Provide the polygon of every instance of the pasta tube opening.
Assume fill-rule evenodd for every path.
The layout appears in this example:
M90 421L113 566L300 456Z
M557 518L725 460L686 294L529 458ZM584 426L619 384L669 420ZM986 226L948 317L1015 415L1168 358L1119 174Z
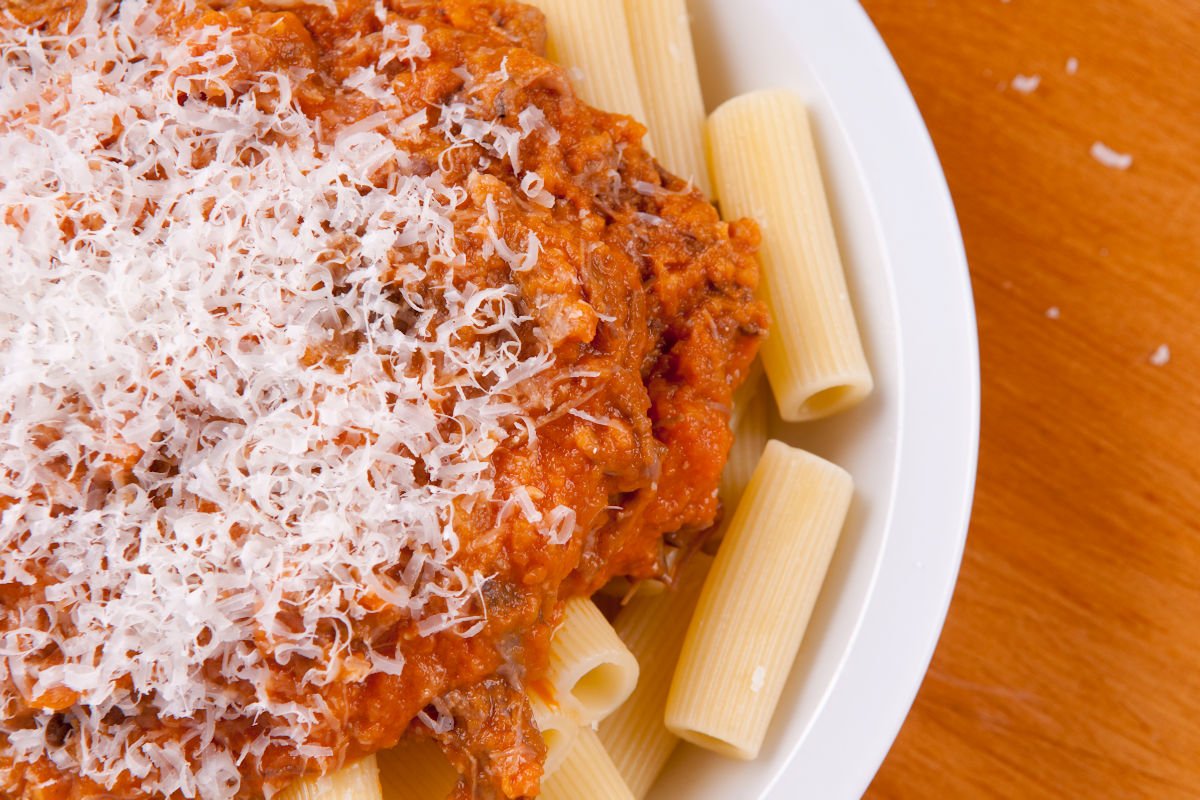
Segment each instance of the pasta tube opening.
M569 704L584 724L601 720L627 699L636 686L639 670L638 662L591 600L584 598L575 598L567 602L564 620L551 643L548 680L563 704Z
M801 401L801 413L810 418L819 418L831 415L844 408L849 407L865 397L869 392L869 387L864 387L862 383L855 377L852 382L845 383L817 391Z
M579 731L579 723L557 704L542 697L540 692L531 690L528 694L533 714L547 749L546 758L543 767L543 777L548 777L560 768L574 744Z
M380 781L384 800L444 800L458 783L459 775L435 742L428 739L404 740L395 747L377 754Z

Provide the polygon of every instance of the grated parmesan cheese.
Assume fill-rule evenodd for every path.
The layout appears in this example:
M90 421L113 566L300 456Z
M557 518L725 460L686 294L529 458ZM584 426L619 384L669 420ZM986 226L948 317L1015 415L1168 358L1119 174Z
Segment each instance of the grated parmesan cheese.
M1041 77L1035 74L1029 76L1018 74L1011 81L1011 86L1015 91L1025 94L1030 94L1034 92L1039 88L1041 81Z
M332 712L315 692L293 699L271 691L271 666L308 663L302 682L314 687L373 671L398 674L405 664L393 646L351 651L349 637L328 636L368 618L384 602L409 614L422 634L476 635L486 621L485 576L456 568L456 509L496 495L489 457L512 430L534 428L520 402L523 386L550 366L549 351L522 349L516 286L459 288L426 267L458 261L465 190L409 171L409 156L389 134L429 126L425 112L402 119L388 106L382 68L429 56L421 27L385 28L386 56L348 76L345 88L378 100L384 110L328 137L292 103L293 75L265 72L223 106L193 99L203 86L228 86L237 55L229 34L213 27L183 44L158 38L158 19L147 0L92 0L71 34L13 28L0 36L0 309L0 584L44 585L39 602L0 609L0 728L6 755L20 763L43 758L109 788L126 772L149 793L222 800L238 791L240 765L281 744L310 759L338 755L307 737ZM536 129L553 136L540 112L522 111L519 130L476 120L465 103L441 109L437 126L450 151L470 141L520 174L519 140ZM32 726L12 722L20 707L64 689L79 698L63 712L85 746L57 747L48 737L53 711L37 711ZM264 733L237 752L215 737L218 721L257 718ZM132 720L145 704L162 720L188 720L187 738L155 737ZM539 256L536 236L515 250L491 230L491 244L515 269L532 269ZM562 545L574 532L574 511L559 505L544 520L547 539ZM520 184L531 201L546 204L540 178L530 172ZM530 521L544 521L522 486L515 501ZM453 723L442 713L421 719L435 731ZM62 656L49 666L33 656L48 647ZM214 667L237 692L204 677ZM416 247L425 262L402 260Z
M1091 154L1094 159L1107 167L1123 171L1130 169L1133 163L1133 155L1121 153L1098 141L1092 144Z

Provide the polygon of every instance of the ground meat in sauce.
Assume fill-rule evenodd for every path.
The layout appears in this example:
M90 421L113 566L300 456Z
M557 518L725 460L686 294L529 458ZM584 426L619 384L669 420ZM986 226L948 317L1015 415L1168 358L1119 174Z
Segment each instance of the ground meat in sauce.
M476 208L493 205L499 231L512 242L535 232L542 246L537 269L517 273L478 242L466 241L467 263L455 267L455 280L489 286L511 281L519 285L523 309L551 339L556 360L540 397L532 397L537 437L516 435L493 455L497 486L529 486L544 509L564 504L576 511L575 536L566 548L549 548L533 527L516 518L496 530L487 508L470 509L462 525L460 560L465 569L496 576L486 589L488 625L473 639L445 633L423 638L400 615L381 613L360 636L394 639L407 661L402 675L375 674L320 689L342 725L313 735L351 759L394 745L420 710L437 697L455 711L456 728L438 738L451 760L464 774L458 796L522 797L536 793L544 749L532 730L529 708L518 686L544 670L548 640L565 597L593 593L613 577L652 578L664 574L666 550L691 551L717 516L716 486L731 440L728 422L732 391L742 379L766 328L765 311L755 300L757 230L748 222L724 224L707 201L653 161L640 145L643 128L633 120L591 109L573 95L563 70L543 59L545 36L540 12L506 0L386 0L386 12L424 26L431 57L388 73L391 88L409 114L462 99L469 80L479 116L515 125L518 111L536 105L558 137L526 136L519 157L555 200L552 209L533 203L505 163L470 145L439 159L446 141L431 132L414 144L416 170L445 170L447 181L464 186ZM299 105L333 132L379 110L375 101L342 85L353 69L374 61L381 46L374 0L339 0L336 18L317 5L211 0L188 10L169 2L162 5L177 38L213 24L233 31L244 73L298 66L309 71L294 92ZM4 797L48 799L141 796L133 779L105 790L41 764L9 765ZM261 797L263 781L278 787L323 766L279 747L264 755L260 774L245 774L240 797ZM21 25L58 25L80 11L76 0L19 0L7 6ZM282 695L312 691L296 684L300 669L279 668L275 690ZM53 741L70 747L73 731L57 716ZM221 731L229 740L256 735L252 722ZM0 586L0 600L17 602L13 587ZM363 346L344 335L331 348ZM219 89L202 100L221 103ZM148 728L166 724L147 717Z

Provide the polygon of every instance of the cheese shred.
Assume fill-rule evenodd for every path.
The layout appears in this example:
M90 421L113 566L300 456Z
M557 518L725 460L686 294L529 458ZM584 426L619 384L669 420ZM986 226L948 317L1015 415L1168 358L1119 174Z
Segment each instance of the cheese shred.
M301 684L316 688L367 670L398 674L405 664L393 643L351 651L349 631L382 606L399 608L423 634L477 634L484 622L483 576L456 568L456 514L497 494L489 456L516 429L531 429L521 389L550 366L552 357L517 309L515 285L461 287L429 266L461 263L461 231L478 220L461 188L418 173L393 134L427 122L389 111L336 132L324 131L292 101L294 74L268 71L235 88L237 52L229 33L212 27L181 43L160 35L163 23L146 0L93 1L70 31L0 30L0 353L0 583L26 586L34 600L0 609L0 736L17 764L42 759L110 788L126 772L149 793L216 800L236 793L242 763L279 744L313 759L337 755L307 738L331 712L317 692L281 698L270 689L273 668L305 663ZM522 115L522 131L478 123L459 107L441 114L447 149L472 140L519 171L519 138L543 124L536 110ZM419 27L391 32L389 56L347 78L347 91L381 92L375 69L429 55ZM237 752L214 735L219 721L256 718L263 733ZM188 736L156 735L134 723L147 704L160 720L189 720ZM493 242L520 270L533 268L539 244ZM557 544L571 535L575 513L555 508L546 534ZM83 745L62 748L51 733L64 715ZM536 174L521 183L529 196L546 203ZM36 709L32 722L13 723L22 707Z

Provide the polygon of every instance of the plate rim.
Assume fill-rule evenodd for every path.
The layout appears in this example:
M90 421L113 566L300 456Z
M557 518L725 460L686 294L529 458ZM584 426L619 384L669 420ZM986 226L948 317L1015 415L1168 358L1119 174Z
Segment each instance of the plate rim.
M951 193L930 135L911 92L881 35L857 0L795 2L767 0L791 37L804 47L806 59L824 65L822 91L839 99L829 104L863 166L896 293L899 345L902 356L897 482L887 513L885 549L853 639L805 735L794 744L784 766L771 780L762 800L786 800L801 786L818 798L860 798L876 775L910 711L938 643L957 582L969 526L978 464L981 390L977 323L966 253ZM955 434L943 438L937 453L916 452L913 395L913 342L948 333L961 337L950 351L957 362L942 371L957 377L956 391L942 396L953 404ZM946 315L918 315L904 296L915 278L896 273L896 256L911 247L916 234L898 229L896 219L914 219L940 233L926 263L956 300ZM903 490L921 464L940 466L939 475L957 478L936 518L938 536L922 540L903 536L902 526L916 516ZM921 188L922 205L899 208L906 198L880 186L879 176L868 167L868 157L881 155L865 132L883 116L888 120L889 145L906 157L893 162L911 180L891 183ZM910 609L915 599L925 612L895 620L898 595ZM801 9L828 14L830 25L805 26ZM869 92L849 83L867 74ZM862 46L845 46L848 38Z

